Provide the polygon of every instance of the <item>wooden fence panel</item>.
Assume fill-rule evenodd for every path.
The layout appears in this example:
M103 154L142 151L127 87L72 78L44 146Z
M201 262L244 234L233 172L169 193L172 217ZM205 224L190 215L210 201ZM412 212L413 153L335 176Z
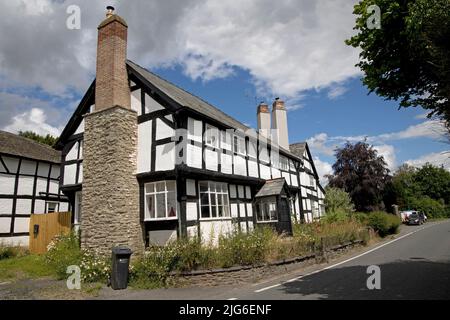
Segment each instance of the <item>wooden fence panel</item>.
M54 212L56 213L38 214L32 214L30 218L29 231L29 247L30 253L37 254L46 253L48 244L52 241L55 236L63 234L68 234L71 230L71 212ZM38 225L38 232L35 234L35 225Z

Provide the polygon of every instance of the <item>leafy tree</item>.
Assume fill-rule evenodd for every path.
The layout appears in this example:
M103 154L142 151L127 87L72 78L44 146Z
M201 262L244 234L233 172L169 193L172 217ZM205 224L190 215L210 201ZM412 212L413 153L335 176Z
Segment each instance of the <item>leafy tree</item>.
M336 150L335 155L337 160L333 165L334 174L328 176L330 187L334 187L341 188L348 192L357 211L370 211L377 210L383 207L382 201L384 188L388 178L389 170L383 156L379 156L376 150L371 146L365 142L360 142L353 144L347 142L345 146Z
M430 164L426 164L421 168L417 169L408 165L404 165L399 168L385 188L385 204L387 208L394 204L398 204L401 210L408 210L413 209L423 211L430 217L437 217L445 215L446 210L448 212L450 208L450 172L442 168L434 166Z
M430 164L426 164L414 174L414 180L420 193L423 195L435 200L440 200L449 205L450 203L450 172L441 167L437 167Z
M360 61L357 65L364 73L363 83L368 87L369 91L390 100L400 100L400 107L421 106L430 111L429 117L436 116L444 120L449 130L450 114L450 0L361 0L354 8L354 13L357 17L355 28L358 33L346 41L347 45L361 48ZM374 4L378 5L381 12L381 28L369 28L367 22L373 13L367 8Z
M350 213L354 211L354 206L351 201L349 194L342 189L331 187L327 187L326 190L325 200L324 201L327 214L342 212L346 213Z
M31 139L40 143L45 144L51 146L53 146L57 140L57 138L52 136L48 134L44 136L45 135L41 135L34 133L36 132L28 131L19 131L19 136L20 136Z
M411 198L415 196L420 193L419 187L416 183L415 178L415 174L417 170L415 167L405 164L401 165L394 174L388 181L385 187L384 194L384 201L386 209L391 209L393 204L399 205L403 209L410 209Z

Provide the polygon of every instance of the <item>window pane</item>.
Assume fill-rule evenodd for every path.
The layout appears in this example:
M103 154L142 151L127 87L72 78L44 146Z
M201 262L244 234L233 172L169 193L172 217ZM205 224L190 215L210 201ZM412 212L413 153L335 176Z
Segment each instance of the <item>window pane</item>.
M223 217L223 207L222 206L218 206L218 217Z
M277 220L277 216L276 205L275 203L270 203L270 207L269 205L270 211L270 220Z
M229 205L228 196L229 195L225 194L223 196L223 203L226 207L227 206Z
M154 191L154 184L152 183L148 183L150 184L146 184L146 193L153 193Z
M176 217L176 211L177 204L175 194L175 192L168 192L167 195L167 203L168 217Z
M156 184L156 192L161 192L165 191L165 183L163 182L159 182L157 183Z
M209 218L209 206L201 206L201 217L204 218Z
M157 205L156 213L157 213L156 217L159 218L165 218L166 216L166 194L164 193L159 193L161 194L156 194L156 207Z
M223 195L219 194L217 196L217 204L220 206L224 205L223 204Z
M154 195L148 195L146 196L147 208L147 216L151 219L155 218L155 202L154 204L155 199Z
M210 198L211 202L211 205L214 206L216 205L216 194L214 194L212 193Z
M216 208L217 210L216 206L211 206L211 216L212 218L216 218L217 216L217 212Z
M269 212L270 212L269 204L267 203L264 204L264 209L263 220L265 221L270 220L270 216Z
M201 200L201 205L209 205L209 194L205 193L203 193L200 198Z
M222 208L223 212L223 216L225 217L229 217L229 210L228 206L224 205Z
M262 210L263 206L261 206L258 204L256 204L256 208L257 218L258 221L262 221Z
M166 184L167 191L175 191L175 181L167 181Z
M207 192L208 190L208 183L206 182L200 182L199 184L200 192Z

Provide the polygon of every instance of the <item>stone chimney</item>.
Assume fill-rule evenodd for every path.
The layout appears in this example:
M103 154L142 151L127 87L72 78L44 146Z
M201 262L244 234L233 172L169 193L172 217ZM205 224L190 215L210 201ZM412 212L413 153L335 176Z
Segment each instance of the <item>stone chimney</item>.
M127 73L125 61L126 61L127 43L127 25L124 19L114 13L114 7L108 6L107 9L106 19L99 24L98 29L98 35L97 56L96 77L95 100L96 100L95 109L97 111L119 105L125 108L130 108L130 93Z
M271 122L270 115L269 106L263 102L262 102L258 105L257 110L257 120L258 132L263 136L267 138L270 138Z
M272 110L272 138L275 143L278 143L279 146L289 151L288 127L287 122L287 115L284 102L277 97L273 103Z
M85 116L85 123L83 157L83 174L81 228L81 248L93 250L97 254L104 257L110 256L112 247L122 245L130 247L133 251L135 257L144 251L143 231L139 211L139 186L135 176L137 163L137 113L130 108L130 95L126 65L127 24L123 19L114 14L114 8L108 7L106 18L98 27L97 70L95 92L95 110Z

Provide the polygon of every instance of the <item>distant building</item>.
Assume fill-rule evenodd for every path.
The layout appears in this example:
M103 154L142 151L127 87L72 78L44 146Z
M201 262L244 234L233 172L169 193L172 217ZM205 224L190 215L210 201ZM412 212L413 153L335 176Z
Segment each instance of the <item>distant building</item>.
M60 152L50 147L20 136L0 130L0 243L15 245L28 245L29 226L30 214L35 213L45 213L59 211L68 211L68 199L59 190L60 162Z

